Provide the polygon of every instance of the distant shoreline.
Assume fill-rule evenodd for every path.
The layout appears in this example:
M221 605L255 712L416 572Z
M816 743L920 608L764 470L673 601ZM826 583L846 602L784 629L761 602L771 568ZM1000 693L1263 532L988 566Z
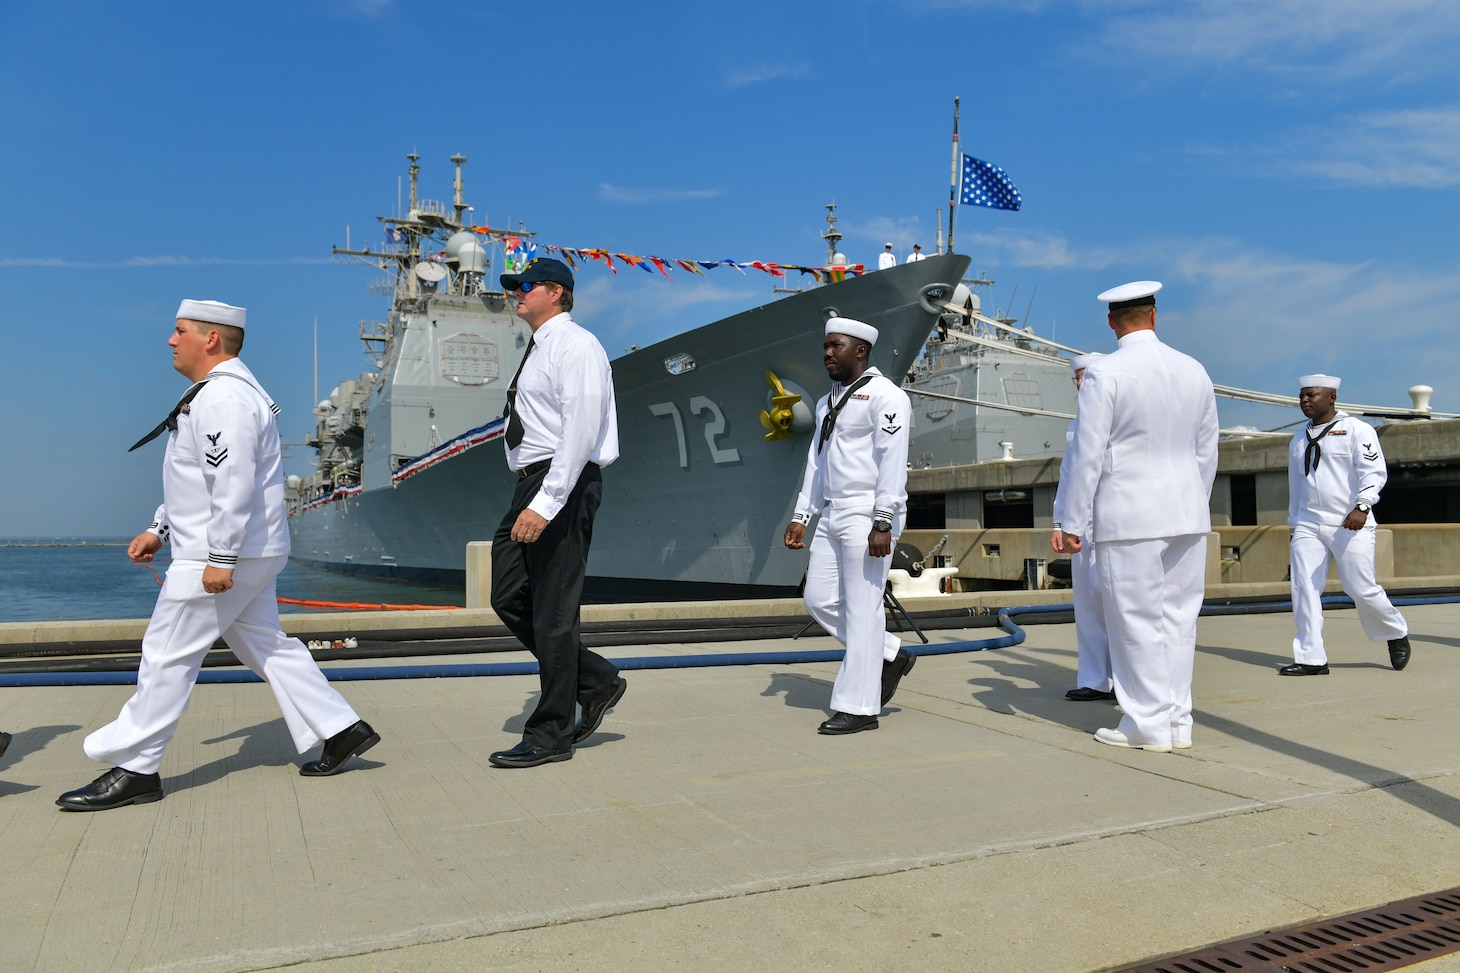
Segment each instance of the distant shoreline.
M127 538L46 538L25 537L21 538L0 538L0 548L7 547L126 547L131 540Z

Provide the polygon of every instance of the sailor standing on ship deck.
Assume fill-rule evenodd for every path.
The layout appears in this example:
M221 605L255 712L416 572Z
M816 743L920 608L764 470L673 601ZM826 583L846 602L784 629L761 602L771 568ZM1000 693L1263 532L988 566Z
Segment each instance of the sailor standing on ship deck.
M97 811L162 799L159 770L163 753L185 711L204 657L221 635L238 659L270 685L299 754L324 740L322 758L302 765L301 776L337 774L348 759L366 751L381 739L328 682L304 644L280 631L275 582L289 555L280 442L273 404L238 356L244 340L246 309L212 301L183 300L171 339L174 368L194 383L167 419L133 449L170 430L163 468L163 500L150 527L131 542L127 554L135 561L148 562L170 537L172 560L142 643L136 691L115 721L91 733L83 745L91 759L115 766L91 784L61 795L56 804L70 811Z
M897 266L897 260L893 250L893 243L887 242L884 247L884 251L879 255L878 262L878 270L884 270Z
M1061 548L1075 552L1092 543L1104 602L1115 692L1124 715L1117 728L1099 728L1094 739L1109 745L1163 752L1192 746L1191 690L1197 619L1203 598L1206 536L1210 529L1209 497L1216 470L1219 429L1212 382L1199 362L1161 343L1155 332L1155 295L1161 283L1139 280L1102 293L1096 299L1109 305L1108 322L1118 339L1118 350L1087 366L1079 394L1078 427L1061 469L1061 490L1065 491Z
M870 365L869 356L879 334L874 327L852 319L833 317L825 323L824 364L835 386L818 404L814 436L794 517L784 533L787 548L803 549L805 528L819 513L820 519L811 546L804 601L816 621L847 648L830 697L833 715L818 728L822 734L843 734L878 728L878 715L916 660L886 628L883 601L895 535L900 535L905 519L910 400L905 392Z
M505 444L508 466L519 475L512 502L493 539L491 603L501 620L539 661L541 692L538 704L526 721L521 744L489 755L489 761L498 767L521 768L571 759L574 746L592 734L626 690L626 683L611 662L585 648L580 637L580 608L595 515L602 498L602 469L618 458L619 450L614 388L609 360L597 339L571 319L574 277L565 263L551 258L534 258L520 273L500 275L501 287L518 298L517 315L532 327L532 338L507 392ZM575 705L582 707L581 720L575 721Z
M1077 687L1066 692L1066 698L1075 701L1114 700L1109 642L1105 624L1103 601L1092 548L1086 547L1070 555L1077 648ZM1065 481L1062 477L1054 503L1054 520L1051 546L1057 553L1063 553L1061 535L1064 518L1062 507ZM1098 353L1075 356L1070 362L1078 392L1088 366L1105 355ZM1079 420L1077 416L1070 424L1066 434L1066 451L1077 433Z
M1375 578L1376 522L1370 512L1387 480L1386 463L1374 428L1336 407L1336 394L1342 379L1324 374L1300 376L1299 407L1310 422L1291 440L1289 470L1292 602L1297 631L1293 646L1295 662L1279 668L1280 675L1299 676L1329 674L1322 634L1323 621L1321 599L1331 559L1336 565L1343 591L1352 599L1368 639L1387 642L1392 668L1402 670L1410 659L1407 623Z

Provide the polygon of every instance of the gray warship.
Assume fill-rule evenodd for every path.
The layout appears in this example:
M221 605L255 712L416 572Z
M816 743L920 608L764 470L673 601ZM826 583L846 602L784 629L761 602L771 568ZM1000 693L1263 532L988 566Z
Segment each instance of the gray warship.
M1064 453L1066 429L1075 412L1077 397L1068 358L1059 357L1060 350L1078 353L1034 334L1031 328L1016 328L1017 320L995 311L989 317L982 313L982 295L995 283L983 276L958 283L951 301L945 302L940 322L902 384L914 403L908 462L914 468L942 467L1003 460L1057 457Z
M795 592L804 574L807 556L780 543L800 485L816 400L828 386L820 355L824 319L834 314L866 320L882 332L873 360L892 380L900 382L932 331L970 261L966 256L948 254L856 277L833 269L833 282L783 297L613 359L622 456L604 471L604 498L588 563L586 597L601 601L783 595ZM290 481L293 558L316 567L395 580L462 586L467 542L491 539L516 482L502 453L504 389L525 351L530 331L497 283L492 261L508 259L504 247L472 230L463 193L462 156L456 155L452 206L418 197L419 156L409 155L409 209L396 217L381 217L386 244L333 249L341 257L367 262L385 272L392 297L386 321L361 323L360 335L374 368L340 384L315 407L316 472ZM583 321L592 327L592 307L579 307Z

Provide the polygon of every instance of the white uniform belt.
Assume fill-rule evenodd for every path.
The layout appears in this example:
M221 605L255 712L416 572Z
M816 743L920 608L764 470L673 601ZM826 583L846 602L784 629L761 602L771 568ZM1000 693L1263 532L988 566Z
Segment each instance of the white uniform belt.
M826 504L835 509L860 508L872 508L875 504L876 494L868 493L829 499Z

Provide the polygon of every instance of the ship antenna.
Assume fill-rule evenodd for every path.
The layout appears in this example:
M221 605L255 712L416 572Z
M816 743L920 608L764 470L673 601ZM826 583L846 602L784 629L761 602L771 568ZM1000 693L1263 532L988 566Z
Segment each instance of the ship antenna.
M836 228L837 218L834 214L837 203L825 204L828 211L826 219L829 228L821 235L823 239L827 240L829 249L828 266L835 264L838 250L838 245L843 236Z
M418 162L420 157L418 153L413 152L407 155L411 163L409 168L410 186L410 206L407 217L414 220L418 207L418 199L417 188L420 169Z
M458 152L449 159L455 166L454 193L454 199L453 203L456 215L456 222L458 226L463 225L462 216L468 208L464 202L463 195L463 185L461 173L461 166L468 160Z

